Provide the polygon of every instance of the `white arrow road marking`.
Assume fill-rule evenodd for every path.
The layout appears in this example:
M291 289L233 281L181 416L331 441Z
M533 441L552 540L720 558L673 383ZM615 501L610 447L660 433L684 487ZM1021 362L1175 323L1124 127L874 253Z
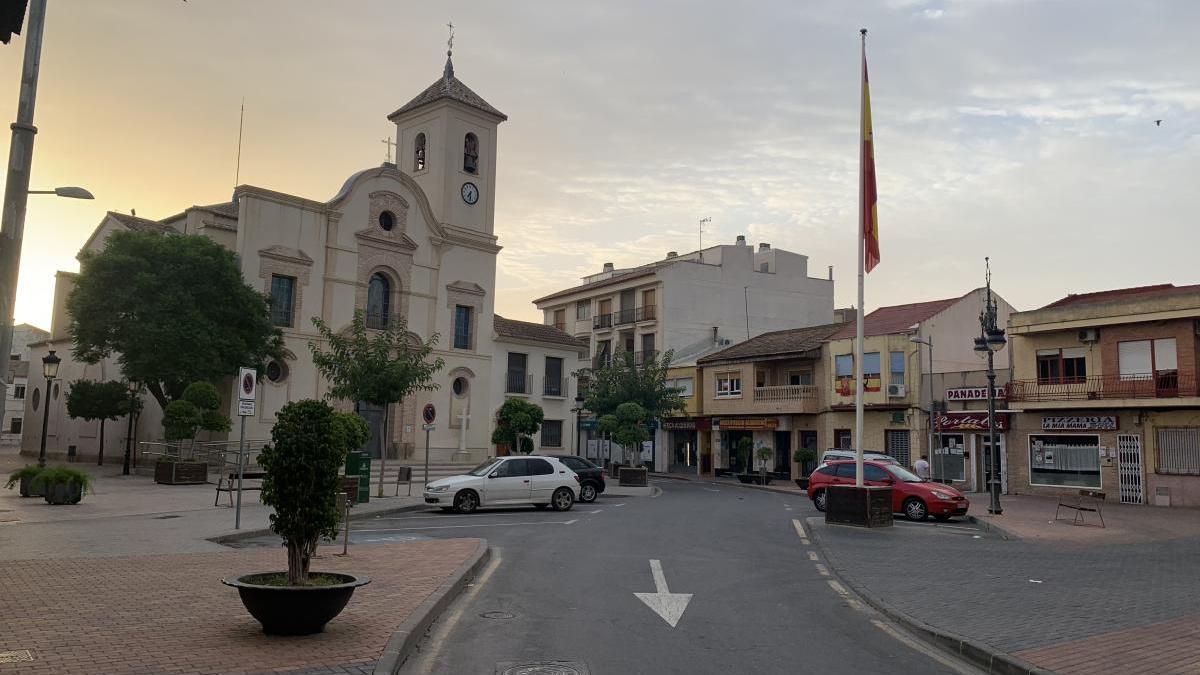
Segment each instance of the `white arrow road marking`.
M656 593L633 593L638 598L657 614L673 628L677 625L693 595L691 594L670 593L665 578L660 561L655 559L649 561L656 589Z

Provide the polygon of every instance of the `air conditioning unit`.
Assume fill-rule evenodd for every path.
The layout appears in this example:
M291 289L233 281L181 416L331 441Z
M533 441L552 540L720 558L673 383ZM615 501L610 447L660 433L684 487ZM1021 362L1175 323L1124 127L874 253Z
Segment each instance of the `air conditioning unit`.
M1099 341L1099 333L1098 329L1092 328L1087 329L1081 329L1078 333L1078 337L1081 342L1088 343L1093 343Z
M906 393L905 385L901 384L889 384L887 387L887 394L889 398L901 398L905 397Z

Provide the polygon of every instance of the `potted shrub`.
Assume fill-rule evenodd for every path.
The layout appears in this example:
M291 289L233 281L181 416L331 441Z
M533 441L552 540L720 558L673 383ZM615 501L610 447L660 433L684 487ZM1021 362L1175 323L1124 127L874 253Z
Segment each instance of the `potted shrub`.
M32 486L41 490L46 502L53 505L77 504L81 501L83 494L91 487L92 477L88 473L75 469L64 467L51 467L41 471L32 480Z
M616 468L619 486L648 487L648 469L640 463L642 443L650 438L645 425L646 410L636 402L626 402L616 407L615 413L602 416L598 421L598 428L601 433L608 434L612 440L622 446L625 461Z
M40 486L35 487L32 480L45 469L36 465L27 465L10 474L5 486L6 488L11 489L19 483L19 493L21 497L31 497L44 496Z
M205 382L194 382L186 388L181 398L168 404L164 410L163 424L165 440L179 442L181 449L183 441L188 441L194 459L195 438L200 431L229 431L231 421L220 412L221 401L219 393L213 385ZM198 484L207 482L208 463L199 461L186 461L179 457L164 456L157 461L155 467L155 482L163 484Z
M801 447L795 450L792 458L798 465L798 470L802 476L794 479L796 485L802 489L807 489L809 480L806 465L816 460L817 456L815 450Z
M757 449L756 455L760 465L760 472L757 484L762 485L768 485L771 479L767 472L767 464L774 456L774 449L768 446L764 445Z
M365 444L371 436L367 424L354 414L337 412L326 403L314 400L303 400L285 405L278 414L272 432L271 443L263 448L258 460L265 471L261 501L275 509L270 518L272 531L281 536L287 549L287 571L267 571L223 580L224 584L237 588L243 604L261 624L265 633L275 635L301 635L321 632L328 621L341 612L357 587L370 583L366 576L324 572L310 572L310 563L321 537L336 538L342 511L339 495L343 487L339 473L348 452Z

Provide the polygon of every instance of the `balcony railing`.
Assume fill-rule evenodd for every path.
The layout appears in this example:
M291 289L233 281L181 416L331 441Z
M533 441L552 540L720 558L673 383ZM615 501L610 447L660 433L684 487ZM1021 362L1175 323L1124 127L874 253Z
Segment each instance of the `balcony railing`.
M543 379L543 396L552 397L565 397L568 391L566 378L549 378L547 377Z
M511 370L507 372L505 393L514 394L530 394L532 389L530 376L524 371Z
M651 362L658 356L659 352L655 350L632 352L619 352L615 354L603 354L595 356L592 361L592 365L593 369L598 369L606 367L619 360L627 364L637 366L641 366Z
M365 325L367 329L386 330L396 321L397 315L388 313L369 312L364 314Z
M1198 395L1196 375L1192 373L1173 371L1159 371L1155 373L1115 375L1104 375L1070 378L1014 380L1008 384L1008 400L1029 402L1121 399L1170 398Z
M655 320L657 316L657 305L647 305L634 308L622 309L612 313L600 314L593 318L593 329L603 329L645 321Z
M780 385L776 386L755 387L754 392L754 400L759 401L782 401L808 399L815 399L818 395L818 387L814 385Z

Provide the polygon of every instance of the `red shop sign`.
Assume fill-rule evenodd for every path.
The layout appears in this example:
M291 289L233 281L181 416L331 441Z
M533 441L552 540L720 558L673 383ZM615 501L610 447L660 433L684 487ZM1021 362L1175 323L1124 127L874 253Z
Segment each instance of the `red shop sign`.
M935 427L939 430L988 430L988 415L986 411L956 411L940 413L935 417ZM1004 431L1009 428L1009 413L995 413L996 430Z

